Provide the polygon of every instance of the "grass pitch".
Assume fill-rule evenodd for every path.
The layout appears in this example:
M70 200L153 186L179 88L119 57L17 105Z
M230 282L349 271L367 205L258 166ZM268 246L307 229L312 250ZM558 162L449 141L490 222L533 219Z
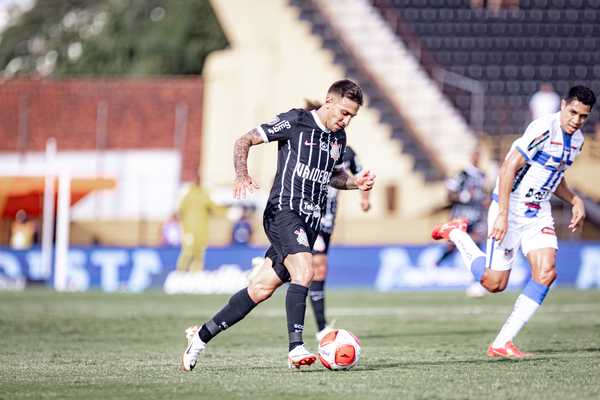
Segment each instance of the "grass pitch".
M304 371L287 370L287 338L284 308L284 289L236 326L213 339L195 371L185 374L178 370L180 354L184 347L183 331L188 325L208 318L227 301L228 296L168 296L157 292L144 294L57 294L47 290L30 290L19 293L0 292L0 399L222 399L237 398L268 399L517 399L600 399L600 291L552 290L544 305L516 341L525 350L537 353L534 358L522 361L487 360L484 352L509 312L518 293L505 293L478 300L466 299L462 293L401 293L381 294L365 291L329 291L327 301L329 316L337 319L337 325L355 333L362 340L363 356L358 367L350 371L331 372L317 363ZM305 338L309 348L316 350L314 320L310 309L307 313Z

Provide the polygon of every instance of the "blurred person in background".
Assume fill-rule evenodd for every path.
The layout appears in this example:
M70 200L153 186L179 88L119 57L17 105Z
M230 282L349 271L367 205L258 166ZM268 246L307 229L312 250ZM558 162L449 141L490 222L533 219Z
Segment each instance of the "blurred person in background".
M556 253L558 245L550 201L553 194L572 206L572 217L568 227L573 233L583 224L586 214L583 200L570 189L564 176L565 172L582 150L584 138L581 128L589 116L596 101L594 92L585 86L573 86L561 102L561 111L538 119L532 122L521 137L514 141L501 167L488 212L488 235L487 250L484 254L466 232L467 222L461 219L455 219L434 228L431 235L435 240L444 239L451 240L457 246L466 265L477 280L490 292L500 292L506 289L517 250L521 250L531 266L531 277L516 301L512 311L487 351L488 357L513 358L521 359L532 355L521 351L512 341L542 304L556 278Z
M531 98L529 102L529 107L532 120L536 120L541 117L555 113L559 110L561 98L554 90L553 86L549 83L542 83L539 89Z
M328 325L325 313L325 281L328 269L328 254L331 237L333 233L337 209L337 204L339 191L332 186L328 186L327 190L325 211L321 220L320 231L315 242L313 249L313 265L314 273L313 280L309 289L309 294L317 326L317 330L316 337L319 342L328 333L333 330L333 321ZM350 174L357 176L363 168L351 146L347 146L342 156L342 167ZM367 212L371 206L369 199L370 195L370 191L361 191L361 207L364 212ZM316 101L305 100L305 110L310 111L315 110L321 107L321 103Z
M248 206L243 206L240 217L235 221L232 227L231 242L232 245L241 246L249 246L252 237L253 230L250 218L253 212L253 208Z
M181 246L181 241L182 235L180 222L177 217L177 213L172 213L169 217L161 226L161 246Z
M486 177L485 173L480 167L481 150L478 146L471 155L470 164L453 177L446 182L446 187L448 191L448 199L452 205L450 215L450 219L464 219L468 221L467 230L477 245L481 247L487 232L485 217L489 197L485 187ZM467 296L476 298L484 296L486 291L478 282L473 281L466 291ZM446 248L440 257L434 264L438 266L455 252L456 246L450 241L446 244Z
M17 250L23 250L31 248L33 246L36 233L36 225L35 221L29 219L25 210L21 209L16 213L15 219L11 225L10 248Z
M317 325L318 332L315 334L319 342L325 335L333 330L333 322L328 325L325 313L325 282L328 270L328 254L330 246L331 237L333 233L337 211L337 205L339 190L329 185L327 192L326 199L326 207L320 225L320 231L314 244L312 261L313 261L314 276L309 291L312 306ZM342 167L350 174L357 176L363 169L357 158L356 154L350 146L347 146L342 157ZM371 207L369 197L370 191L361 191L361 199L360 204L362 211L367 212Z
M181 250L177 262L176 270L179 272L199 272L203 270L204 266L204 258L209 239L209 220L210 216L225 216L225 209L212 201L208 192L201 184L200 174L197 174L195 181L186 188L177 210L177 217L180 222L182 231Z
M306 308L306 299L314 273L312 265L312 249L320 228L328 185L344 190L359 189L368 192L373 186L375 177L369 170L363 170L357 177L350 175L341 166L343 153L346 146L346 128L357 113L363 102L362 89L351 80L340 80L332 84L327 91L325 102L319 109L309 112L300 108L279 114L271 121L261 124L236 140L234 147L234 166L236 176L234 190L234 198L244 198L247 191L253 192L258 186L249 174L247 166L248 153L252 146L270 142L278 142L277 171L263 217L264 228L271 245L266 252L264 262L254 273L248 287L233 295L225 306L210 319L200 326L195 325L186 330L188 345L182 356L182 369L189 372L195 367L200 354L214 337L243 319L260 303L270 298L277 288L289 281L285 303L288 338L288 368L298 368L312 365L317 357L306 349L302 338Z

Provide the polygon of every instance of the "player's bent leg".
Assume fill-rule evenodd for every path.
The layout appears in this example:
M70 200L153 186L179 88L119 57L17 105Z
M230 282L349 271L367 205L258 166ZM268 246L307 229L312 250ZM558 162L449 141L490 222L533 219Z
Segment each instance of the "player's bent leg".
M301 368L299 366L310 365L316 361L316 356L304 348L304 344L302 336L304 328L305 315L306 309L306 298L308 294L308 287L312 280L314 273L312 265L312 257L311 253L305 252L290 254L284 259L284 264L290 274L291 281L286 294L286 308L289 343L288 365L291 367Z
M182 356L182 369L186 371L190 371L195 367L198 358L210 340L223 331L240 321L249 313L261 302L269 298L275 290L278 287L283 283L277 276L271 266L271 260L267 258L262 266L250 283L249 287L241 290L232 296L227 304L208 321L205 322L201 327L193 326L186 330L186 336L188 340L188 345Z
M555 258L556 250L553 248L545 248L528 251L527 257L531 265L532 272L532 276L517 299L512 312L504 324L498 335L488 350L488 356L499 357L524 358L532 355L529 353L525 353L521 351L513 344L513 340L542 304L549 291L549 285L556 279L555 264ZM505 355L501 349L506 349Z
M251 299L258 304L270 298L276 289L284 283L281 280L277 275L272 267L272 260L269 258L265 258L262 266L257 268L250 280L248 288L248 293Z
M511 271L509 270L498 271L487 268L484 273L480 281L482 286L491 293L495 293L504 291L507 287Z

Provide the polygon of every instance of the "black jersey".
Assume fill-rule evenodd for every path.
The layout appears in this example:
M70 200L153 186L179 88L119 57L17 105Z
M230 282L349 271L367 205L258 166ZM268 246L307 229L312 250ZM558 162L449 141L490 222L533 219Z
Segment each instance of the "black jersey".
M337 199L339 191L329 185L327 193L325 208L321 221L320 228L321 231L329 234L333 233L337 209ZM342 168L352 175L356 175L363 169L357 158L356 154L350 146L347 146L342 156Z
M451 218L467 218L470 225L475 224L483 220L486 212L484 203L487 195L485 188L485 173L480 169L472 165L469 165L454 177L447 181L447 189L457 194L460 199L452 204Z
M332 132L325 128L315 111L308 112L302 109L293 109L285 113L279 114L274 120L256 127L265 142L278 141L278 154L277 169L267 206L282 210L292 210L298 212L313 229L318 230L324 207L330 180L334 168L341 168L342 158L346 144L346 134L343 129L336 132Z

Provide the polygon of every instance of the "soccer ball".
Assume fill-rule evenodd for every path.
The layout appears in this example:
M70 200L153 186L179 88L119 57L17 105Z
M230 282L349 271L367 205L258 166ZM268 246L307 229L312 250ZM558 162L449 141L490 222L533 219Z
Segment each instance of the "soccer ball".
M347 370L355 366L359 361L361 353L361 348L359 339L349 331L342 329L335 329L323 337L319 345L319 358L323 366L331 370Z

